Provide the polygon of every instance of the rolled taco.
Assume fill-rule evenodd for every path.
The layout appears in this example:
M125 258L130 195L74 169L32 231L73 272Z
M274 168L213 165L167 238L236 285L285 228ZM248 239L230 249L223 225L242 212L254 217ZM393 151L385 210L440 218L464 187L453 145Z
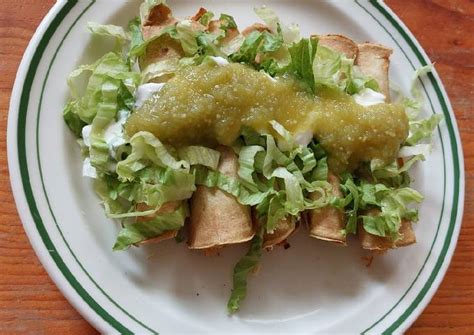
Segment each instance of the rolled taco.
M389 58L392 53L392 49L386 47L378 44L368 43L358 44L358 54L356 60L356 64L364 74L375 79L379 85L380 91L386 96L386 101L390 101L389 80L389 75L388 71L390 62Z
M218 248L230 244L242 243L251 240L255 234L255 232L252 222L250 207L240 204L235 197L216 188L210 188L203 186L198 186L191 200L191 217L189 229L189 234L188 245L190 249L201 249ZM218 170L223 174L230 177L237 178L238 174L238 158L230 147L219 146L217 149L221 154Z
M392 52L390 48L377 44L368 43L358 44L359 52L356 59L356 63L364 74L372 77L377 80L381 91L386 97L385 101L390 101L389 79L389 75L388 71L390 62L389 58ZM400 231L402 238L394 242L390 237L382 237L373 235L365 231L362 224L358 224L358 234L362 247L369 250L386 250L392 248L396 248L409 245L416 242L416 238L410 221L406 220L402 220ZM367 215L377 215L381 212L378 210L370 210Z
M359 49L356 43L350 39L342 35L334 34L330 34L326 35L315 35L311 36L317 38L319 44L332 49L340 53L344 54L347 58L354 59L357 57Z
M298 222L294 218L290 217L285 217L279 221L275 229L272 233L265 232L263 236L263 247L268 250L272 250L274 246L279 245L286 241L296 230L298 226Z
M319 209L311 210L309 213L309 230L310 236L319 239L332 242L335 242L342 245L346 245L346 236L342 232L345 227L345 216L343 211L333 207L330 206ZM343 197L340 187L340 181L337 176L330 172L328 175L328 181L332 187L333 196L339 197ZM312 197L315 201L319 195L313 192Z
M274 231L271 233L265 231L263 235L263 247L268 250L272 250L274 246L281 244L290 236L295 232L298 226L298 223L296 219L292 217L286 217L278 221L277 225ZM264 219L258 220L254 210L252 214L256 227L262 224L266 221Z
M152 67L158 64L166 64L168 69L177 68L178 60L184 56L184 52L179 41L172 38L167 33L150 42L143 55L139 57L139 64L144 74L145 81L158 83L165 82L173 76L173 72L162 73L158 76L149 77L148 74L152 72ZM148 40L160 35L163 29L174 25L178 22L172 15L170 8L164 4L158 4L152 8L147 16L142 19L141 31L144 41Z
M323 240L337 243L341 245L346 245L346 236L342 233L345 226L345 216L343 211L333 207L329 206L324 208L309 211L308 227L311 237ZM358 49L356 44L350 39L341 35L332 34L328 35L315 35L314 37L319 39L319 45L325 46L345 55L348 58L355 59L358 54ZM333 194L337 197L343 197L342 193L340 189L340 179L331 171L328 172L328 181L331 185ZM315 192L312 196L314 201L320 196Z
M401 247L410 245L416 243L416 237L412 228L412 223L408 220L402 220L400 230L401 238L395 241L394 241L389 237L383 237L374 235L369 233L363 228L363 224L359 222L358 229L358 235L363 249L378 251L383 251L389 249L395 249ZM380 210L373 209L367 212L365 215L376 216L380 214Z
M144 222L153 220L156 216L162 214L171 213L177 210L181 205L181 201L174 201L163 204L154 214L140 217L137 218L137 222ZM140 242L137 244L157 243L169 239L176 237L178 233L178 230L171 230L165 232L159 236L146 240ZM153 209L144 203L139 203L141 204L137 204L137 210L142 211Z

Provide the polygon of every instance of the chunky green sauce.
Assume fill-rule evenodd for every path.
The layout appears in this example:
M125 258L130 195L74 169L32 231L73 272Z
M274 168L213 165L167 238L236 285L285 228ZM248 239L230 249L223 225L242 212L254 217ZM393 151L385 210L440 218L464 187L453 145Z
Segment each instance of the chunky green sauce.
M186 68L181 71L129 118L126 125L126 132L130 136L139 131L148 131L164 142L178 146L192 144L214 145L218 144L231 145L239 135L242 126L248 126L260 132L271 132L270 120L275 120L295 135L310 131L328 152L332 168L340 171L354 168L361 162L377 158L389 162L396 157L400 145L405 139L408 133L408 121L403 107L395 104L381 104L365 107L357 104L351 96L335 90L326 89L314 96L303 89L296 80L288 78L272 79L267 75L240 64L234 64L219 66L212 63L207 63L199 66Z

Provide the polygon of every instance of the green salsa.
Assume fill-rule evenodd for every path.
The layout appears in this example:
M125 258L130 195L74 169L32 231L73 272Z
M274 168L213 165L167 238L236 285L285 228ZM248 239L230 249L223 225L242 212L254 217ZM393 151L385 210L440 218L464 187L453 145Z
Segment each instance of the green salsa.
M210 62L197 66L184 68L165 84L162 90L145 102L143 106L133 113L126 124L126 132L130 136L140 131L147 131L152 133L163 142L177 146L195 144L214 145L218 144L231 145L239 135L242 127L247 126L261 133L272 133L269 121L276 120L296 136L303 133L310 131L328 153L331 167L338 171L355 168L361 162L377 158L389 162L396 157L401 143L406 139L408 132L408 120L403 107L395 104L379 104L367 107L357 104L351 96L336 90L326 89L319 91L316 96L306 90L296 80L289 78L274 79L263 73L241 64L230 64L222 67Z

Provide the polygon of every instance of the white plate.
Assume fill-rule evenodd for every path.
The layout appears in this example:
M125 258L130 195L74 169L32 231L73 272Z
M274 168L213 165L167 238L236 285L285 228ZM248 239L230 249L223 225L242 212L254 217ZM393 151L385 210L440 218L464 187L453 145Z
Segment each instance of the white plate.
M79 148L60 116L68 95L65 77L79 64L92 61L108 47L90 38L85 28L87 21L125 25L137 11L138 1L58 1L43 21L28 47L19 70L11 101L8 130L8 153L12 186L23 224L36 252L52 278L71 303L100 331L126 333L208 331L232 333L249 332L360 332L365 333L402 332L415 320L435 292L449 264L460 228L464 196L464 172L462 151L455 119L446 94L437 74L430 75L422 81L427 103L425 114L440 113L446 118L435 135L433 153L425 163L418 165L414 174L416 188L427 196L420 210L421 221L415 226L418 241L416 245L391 252L376 259L369 269L360 259L362 253L355 240L345 249L306 237L302 230L292 240L290 249L265 253L259 274L250 278L249 294L238 316L228 317L225 306L230 289L232 267L244 252L244 246L228 247L220 257L207 258L171 241L118 253L110 250L119 227L104 217L103 211L87 180L82 178ZM303 33L341 33L359 41L375 41L392 47L391 79L407 91L413 70L430 62L419 44L389 8L375 1L272 1L271 5L286 22L299 22ZM216 12L225 12L234 15L241 27L256 21L251 9L261 1L209 1L198 3ZM192 14L197 8L195 1L169 1L178 15Z

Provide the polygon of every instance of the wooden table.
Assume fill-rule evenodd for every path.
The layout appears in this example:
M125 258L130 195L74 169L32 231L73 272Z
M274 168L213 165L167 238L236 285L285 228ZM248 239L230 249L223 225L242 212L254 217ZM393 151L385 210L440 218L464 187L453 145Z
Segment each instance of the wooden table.
M436 66L450 97L458 122L464 147L466 170L466 202L463 225L458 245L448 272L439 290L429 305L410 330L409 334L474 334L474 192L469 189L474 186L474 113L473 109L474 87L474 1L468 0L385 0L408 26L420 42ZM17 69L25 49L37 26L55 1L51 0L28 1L24 0L1 0L0 10L0 196L2 207L0 214L0 333L18 332L33 334L51 333L92 334L97 333L69 304L51 281L32 250L19 219L11 192L7 165L6 142L7 119L9 100Z

